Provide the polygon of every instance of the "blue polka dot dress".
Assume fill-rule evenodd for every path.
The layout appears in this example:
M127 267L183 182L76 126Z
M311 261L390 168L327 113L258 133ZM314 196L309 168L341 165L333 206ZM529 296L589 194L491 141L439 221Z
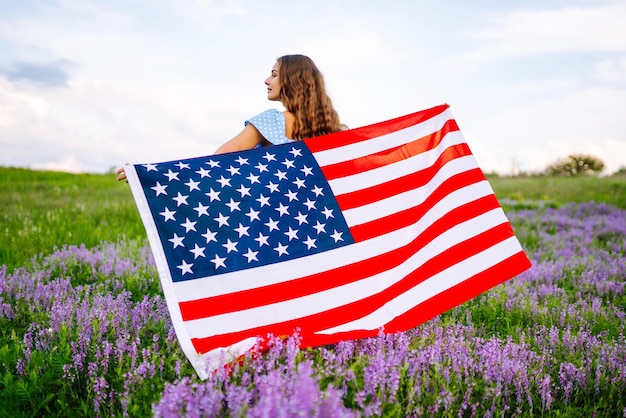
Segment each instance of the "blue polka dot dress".
M269 109L245 121L245 125L252 124L261 134L264 138L274 145L278 145L295 141L285 136L285 119L283 113L275 109Z

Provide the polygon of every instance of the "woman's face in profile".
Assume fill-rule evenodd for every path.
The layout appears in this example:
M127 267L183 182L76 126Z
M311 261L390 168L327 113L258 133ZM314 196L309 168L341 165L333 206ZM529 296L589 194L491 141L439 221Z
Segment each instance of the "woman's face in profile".
M279 66L279 64L277 61L272 68L270 76L265 80L265 84L267 87L267 96L268 100L276 101L279 100L280 92Z

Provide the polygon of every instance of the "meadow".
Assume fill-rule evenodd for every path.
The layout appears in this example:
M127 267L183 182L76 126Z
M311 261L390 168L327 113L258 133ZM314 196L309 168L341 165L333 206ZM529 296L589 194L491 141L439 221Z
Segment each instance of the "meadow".
M626 189L626 176L569 178L536 177L488 177L534 267L484 294L408 332L300 350L296 338L269 341L270 351L220 370L204 381L198 379L177 343L141 222L127 185L116 182L114 175L53 173L0 167L0 412L0 416L87 416L330 417L481 416L603 417L626 416Z

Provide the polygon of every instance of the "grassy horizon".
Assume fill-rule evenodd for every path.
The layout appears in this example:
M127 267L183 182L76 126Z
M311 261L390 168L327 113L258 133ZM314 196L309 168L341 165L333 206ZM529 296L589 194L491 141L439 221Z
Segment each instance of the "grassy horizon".
M100 174L79 174L8 167L0 167L0 260L0 265L6 265L10 270L29 263L33 257L49 254L64 245L84 245L89 248L104 242L115 242L121 239L145 239L146 235L128 184L117 182L114 173ZM582 202L593 201L607 203L626 210L626 176L565 178L549 177L511 177L487 176L504 210L543 202L557 206L567 202Z

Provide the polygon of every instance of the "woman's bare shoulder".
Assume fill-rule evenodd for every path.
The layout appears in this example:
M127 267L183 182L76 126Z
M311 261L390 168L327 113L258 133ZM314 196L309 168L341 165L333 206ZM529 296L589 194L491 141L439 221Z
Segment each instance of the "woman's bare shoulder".
M295 117L292 113L287 111L283 111L282 113L283 113L285 121L285 136L288 138L292 138L293 129L295 121Z
M286 121L295 121L295 116L290 112L288 111L284 111L282 112L284 116Z

